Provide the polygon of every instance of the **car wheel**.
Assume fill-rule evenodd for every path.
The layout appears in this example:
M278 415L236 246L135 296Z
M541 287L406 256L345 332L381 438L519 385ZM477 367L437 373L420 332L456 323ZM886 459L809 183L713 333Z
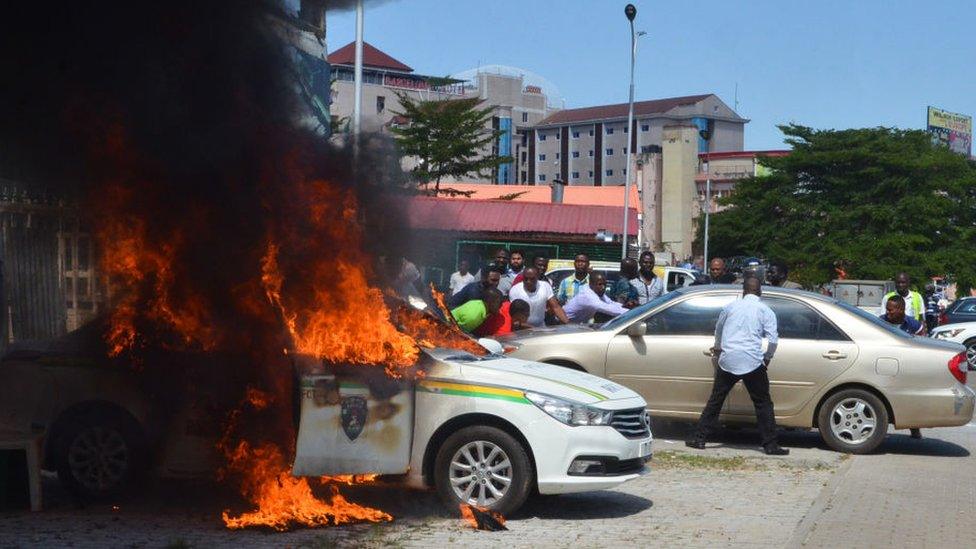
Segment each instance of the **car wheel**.
M970 371L976 371L976 338L972 338L964 342L964 346L966 347L966 354L968 366Z
M824 401L820 408L818 416L818 427L822 438L833 449L841 452L857 454L869 453L878 447L886 436L888 425L888 415L884 403L872 393L861 389L846 389L832 395Z
M109 412L93 412L71 419L57 441L55 461L59 480L73 493L89 499L100 499L120 493L141 473L143 448L142 439L138 429L117 414Z
M441 446L436 457L434 475L436 488L444 504L453 512L458 512L460 504L465 503L482 507L507 515L522 506L532 489L534 477L533 467L526 450L520 442L503 430L489 426L471 426L462 429L450 436Z

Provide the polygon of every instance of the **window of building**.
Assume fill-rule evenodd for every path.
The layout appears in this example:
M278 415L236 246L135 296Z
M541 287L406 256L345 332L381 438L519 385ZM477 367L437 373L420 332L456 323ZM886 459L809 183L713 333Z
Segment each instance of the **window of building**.
M613 176L613 170L611 169L607 169L605 172L606 176Z
M385 109L385 97L383 96L377 96L376 99L376 106L377 114L382 113Z
M623 132L625 133L629 133L629 128L625 125L623 128Z
M610 127L607 127L606 130L606 135L612 135L614 132L614 128Z
M572 153L572 157L575 158L579 158L580 156L580 155L579 151L573 151Z
M527 171L524 171L524 170L520 172L520 179L522 183L526 183L527 181Z
M540 174L539 173L538 178L540 182L544 182L546 179L546 175L544 174Z
M562 139L561 138L561 130L557 130L555 133L555 138L558 140Z
M555 152L555 159L558 160L560 159L561 154L557 152L556 154Z
M592 129L590 129L588 133L590 137L594 136L594 130Z
M627 155L628 151L627 147L623 147L622 154Z
M542 133L539 133L539 141L545 141L547 137L546 134Z
M589 150L588 152L588 156L591 157L595 156L594 155L594 151L593 150Z
M572 172L572 178L575 179L579 179L579 172Z
M646 132L649 131L649 124L642 124L641 126L641 130L642 132Z
M580 132L576 131L572 132L572 138L574 139L578 139L580 136Z
M545 161L546 159L546 154L539 154L539 161Z
M591 169L589 172L588 170L588 177L592 178L593 176L594 178L594 173Z
M523 123L527 123L528 121L528 113L524 112L520 115L522 116L522 121Z
M613 150L612 148L607 148L606 151L606 156L612 156L614 151Z
M524 163L527 161L527 153L526 151L522 151L521 154L521 162Z

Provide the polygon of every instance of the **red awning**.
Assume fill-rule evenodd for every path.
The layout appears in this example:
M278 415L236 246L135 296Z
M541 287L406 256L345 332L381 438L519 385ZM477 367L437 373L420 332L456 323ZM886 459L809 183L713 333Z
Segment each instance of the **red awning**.
M623 207L521 202L506 200L484 200L423 197L411 197L406 200L407 218L410 228L419 229L470 232L545 233L583 235L594 235L601 230L618 234L622 231ZM637 235L637 208L630 207L628 219L628 235Z

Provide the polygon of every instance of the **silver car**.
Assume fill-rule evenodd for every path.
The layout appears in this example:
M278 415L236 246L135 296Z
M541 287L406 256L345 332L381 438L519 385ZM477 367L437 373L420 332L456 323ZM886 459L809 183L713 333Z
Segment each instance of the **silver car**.
M962 345L909 335L869 313L835 299L804 291L764 287L762 299L777 315L780 341L769 374L777 422L781 425L806 428L817 427L826 443L836 450L854 453L868 453L882 442L890 423L899 429L964 425L972 419L976 395L966 384L966 356ZM514 356L586 370L634 389L646 399L653 416L697 420L710 393L715 372L711 355L715 325L722 307L741 296L741 286L694 286L672 292L601 325L549 327L515 334L504 341ZM754 407L744 387L738 383L726 401L721 420L732 423L754 423Z

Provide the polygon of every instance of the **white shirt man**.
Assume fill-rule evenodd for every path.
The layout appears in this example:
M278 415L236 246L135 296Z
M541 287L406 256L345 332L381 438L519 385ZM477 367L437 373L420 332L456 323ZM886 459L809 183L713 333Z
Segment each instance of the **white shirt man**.
M545 317L547 309L547 303L554 295L551 285L545 281L539 281L534 292L526 291L524 281L513 286L509 292L509 300L521 299L525 301L529 304L530 310L528 324L534 327L541 327L545 325Z
M720 348L719 367L732 374L741 376L749 373L761 366L773 356L778 342L777 321L775 315L769 307L760 301L759 296L748 294L739 299L730 303L723 309L716 324L715 347ZM762 344L764 335L768 341L767 352L762 352Z
M465 286L475 280L475 275L467 271L463 274L459 271L451 274L449 286L451 291L451 295L454 295L461 291Z
M529 304L530 311L527 323L534 327L541 327L545 326L546 313L551 312L558 321L564 323L569 322L562 308L554 296L552 288L548 281L539 279L538 270L530 267L523 270L523 281L513 286L508 294L511 300L521 299Z

